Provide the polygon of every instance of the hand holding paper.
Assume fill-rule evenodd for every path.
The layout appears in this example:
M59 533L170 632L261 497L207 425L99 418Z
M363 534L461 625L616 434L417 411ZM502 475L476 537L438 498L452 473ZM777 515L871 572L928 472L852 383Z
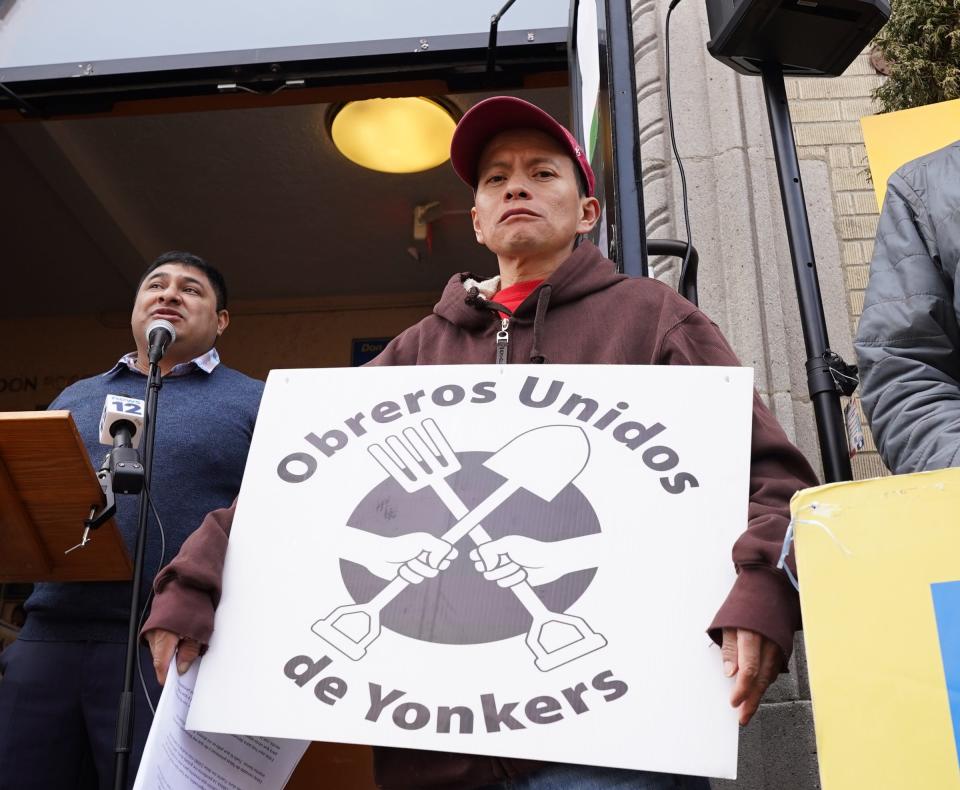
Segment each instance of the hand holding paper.
M185 724L192 699L200 663L198 659L185 674L170 673L171 663L163 674L171 677L161 696L144 750L134 785L134 790L157 790L186 787L208 790L229 787L238 790L258 790L284 787L309 744L305 741L210 733L187 730Z
M186 637L181 637L173 632L157 628L144 633L144 638L148 643L153 659L153 664L157 679L161 686L165 684L168 671L176 656L176 665L178 673L182 675L187 672L194 660L199 656L201 645L196 640Z

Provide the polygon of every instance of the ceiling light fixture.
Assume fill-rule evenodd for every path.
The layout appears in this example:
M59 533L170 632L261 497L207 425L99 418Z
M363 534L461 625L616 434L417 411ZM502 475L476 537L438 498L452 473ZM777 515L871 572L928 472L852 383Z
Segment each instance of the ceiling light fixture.
M347 102L332 106L327 121L329 133L337 149L349 160L368 169L391 173L411 173L432 169L448 160L451 138L460 114L456 107L442 99L417 97L400 97Z

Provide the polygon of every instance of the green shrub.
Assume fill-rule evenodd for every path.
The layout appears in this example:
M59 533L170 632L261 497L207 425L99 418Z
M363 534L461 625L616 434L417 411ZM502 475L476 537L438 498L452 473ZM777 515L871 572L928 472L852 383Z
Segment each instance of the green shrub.
M892 0L892 14L890 20L874 41L874 47L887 63L889 78L873 93L884 113L905 109L960 97L960 0Z

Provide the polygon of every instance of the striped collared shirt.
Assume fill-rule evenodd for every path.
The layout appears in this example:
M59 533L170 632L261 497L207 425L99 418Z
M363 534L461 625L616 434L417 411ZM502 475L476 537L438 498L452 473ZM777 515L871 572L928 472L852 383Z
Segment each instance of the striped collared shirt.
M211 348L208 352L189 361L175 365L164 377L173 377L188 374L195 369L199 369L209 374L220 364L219 354L215 348ZM146 375L136 366L137 354L135 350L123 356L110 370L102 375L106 376L110 375L125 367L134 372Z

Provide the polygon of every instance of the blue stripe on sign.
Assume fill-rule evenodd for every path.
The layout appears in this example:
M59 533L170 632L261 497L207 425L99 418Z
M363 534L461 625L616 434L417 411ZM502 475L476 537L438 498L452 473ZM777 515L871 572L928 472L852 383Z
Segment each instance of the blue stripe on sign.
M949 703L953 725L955 746L960 761L960 581L931 584L931 587Z

